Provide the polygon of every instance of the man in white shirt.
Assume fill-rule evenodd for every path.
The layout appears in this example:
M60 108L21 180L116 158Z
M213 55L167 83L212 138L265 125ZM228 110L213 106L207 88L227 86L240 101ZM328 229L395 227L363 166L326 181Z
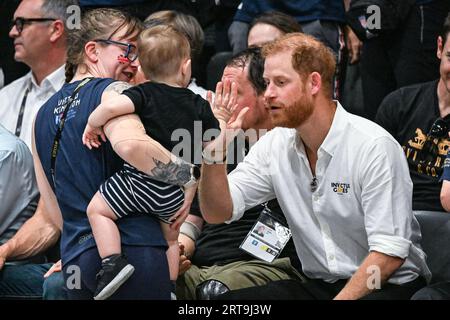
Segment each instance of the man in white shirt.
M332 52L314 38L301 34L291 34L265 46L263 51L266 58L264 75L267 85L265 97L273 123L277 127L262 137L253 147L242 163L227 178L224 164L210 164L223 159L205 159L200 184L200 204L203 216L210 223L238 220L246 209L276 197L287 219L304 273L311 281L287 286L285 291L278 292L269 284L266 288L244 289L226 294L222 297L237 299L262 296L276 292L278 298L317 299L408 299L430 279L430 273L425 262L425 256L419 245L420 229L411 209L412 185L405 159L398 143L383 129L374 123L346 112L338 102L331 100L335 62Z
M61 88L65 80L64 64L66 60L66 28L64 22L67 16L67 7L77 2L73 1L39 0L22 0L15 12L13 19L13 26L10 31L9 35L14 41L15 52L14 57L16 61L24 63L30 67L30 72L0 90L0 123L11 132L26 142L31 151L32 122L41 105L57 91Z

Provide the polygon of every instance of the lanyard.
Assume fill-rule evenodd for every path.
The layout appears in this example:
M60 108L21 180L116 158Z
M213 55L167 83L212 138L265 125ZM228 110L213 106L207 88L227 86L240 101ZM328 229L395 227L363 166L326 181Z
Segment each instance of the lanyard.
M16 125L15 134L17 137L20 137L22 127L23 119L24 112L28 95L30 91L30 87L32 86L27 86L24 96L22 100L21 106L19 112L17 121Z
M66 103L64 107L63 113L60 120L54 140L53 145L51 151L51 169L50 169L52 177L53 183L54 188L56 188L55 177L55 171L56 157L59 149L60 141L63 129L64 129L65 121L67 115L71 105L75 97L82 87L94 78L86 78L77 86L72 94Z

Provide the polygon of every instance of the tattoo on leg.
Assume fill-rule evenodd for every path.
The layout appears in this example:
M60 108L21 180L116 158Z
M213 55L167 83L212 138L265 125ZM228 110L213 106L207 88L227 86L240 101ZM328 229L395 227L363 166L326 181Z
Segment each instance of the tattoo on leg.
M190 181L191 173L191 164L185 161L178 158L174 161L170 161L169 163L165 164L157 159L153 158L153 160L156 166L151 170L152 174L152 178L159 181L174 185L182 186Z

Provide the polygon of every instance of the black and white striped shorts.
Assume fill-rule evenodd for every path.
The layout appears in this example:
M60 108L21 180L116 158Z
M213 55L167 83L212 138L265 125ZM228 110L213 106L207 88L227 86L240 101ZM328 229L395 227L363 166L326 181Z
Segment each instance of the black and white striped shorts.
M100 187L100 193L109 206L114 212L119 219L130 214L154 214L161 220L166 223L170 223L168 219L183 205L184 199L184 192L180 186L172 185L154 180L149 176L130 165L125 163L123 168L104 182Z

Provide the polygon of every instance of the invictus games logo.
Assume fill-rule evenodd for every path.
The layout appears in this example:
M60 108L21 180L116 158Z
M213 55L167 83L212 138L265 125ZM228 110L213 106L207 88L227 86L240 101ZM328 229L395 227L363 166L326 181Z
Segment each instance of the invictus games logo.
M332 186L333 192L334 192L340 195L345 194L347 194L350 188L350 184L345 183L341 183L337 182L338 183L331 183L331 188Z

